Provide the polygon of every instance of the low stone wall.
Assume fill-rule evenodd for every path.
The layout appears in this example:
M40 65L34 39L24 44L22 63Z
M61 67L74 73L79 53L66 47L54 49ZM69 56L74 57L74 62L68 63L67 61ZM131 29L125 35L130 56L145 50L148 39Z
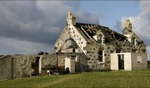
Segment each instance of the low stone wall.
M28 77L32 76L33 73L35 73L35 75L39 75L40 73L44 72L45 75L46 73L46 72L49 68L51 66L61 67L61 69L65 69L65 59L66 55L64 54L56 55L58 54L53 54L49 55L6 55L0 56L0 80L7 79L11 79L24 77ZM76 72L80 72L88 70L87 69L87 57L84 55L81 54L77 55L77 60L75 61L76 67L75 67Z
M57 60L58 56L56 54L53 54L49 55L43 55L39 56L41 57L41 63L42 67L43 67L47 65L53 65L57 66L58 62Z
M65 59L64 60L65 55L60 55L52 54L50 55L6 55L0 56L0 80L5 79L11 79L15 78L28 77L32 76L33 70L34 72L33 68L34 69L32 65L34 64L35 66L37 58L40 58L41 60L41 69L47 66L57 66L64 67ZM38 67L40 66L36 67L36 69L40 68Z
M0 59L0 80L3 79L10 79L15 78L26 77L31 76L32 72L31 63L34 62L35 58L35 55L8 55L4 56L1 56Z
M46 75L50 74L46 72L51 69L52 70L53 68L53 70L59 67L59 71L61 69L62 70L66 69L64 68L65 66L65 58L64 60L65 56L66 55L62 55L53 54L49 55L42 55L40 56L41 60L41 66L42 64L41 69L42 70L41 75Z
M1 57L0 58L0 80L3 79L8 79L12 78L12 70L10 69L12 69L11 65L12 61L12 57L10 56L3 56Z

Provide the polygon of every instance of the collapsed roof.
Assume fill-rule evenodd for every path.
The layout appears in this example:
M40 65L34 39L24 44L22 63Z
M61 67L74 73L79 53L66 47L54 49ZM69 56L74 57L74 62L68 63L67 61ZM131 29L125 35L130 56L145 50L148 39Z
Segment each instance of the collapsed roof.
M119 41L123 41L126 40L126 37L123 35L110 29L107 27L99 25L93 24L88 24L80 23L76 23L75 27L77 28L77 29L85 38L86 39L89 41L94 40L93 36L97 34L98 31L101 31L105 37L105 43L109 43L115 41L115 40Z

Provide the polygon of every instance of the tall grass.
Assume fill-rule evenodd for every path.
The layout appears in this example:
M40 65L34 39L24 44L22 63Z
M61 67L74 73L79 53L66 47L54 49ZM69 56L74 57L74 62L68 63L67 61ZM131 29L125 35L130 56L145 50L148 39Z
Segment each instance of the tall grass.
M101 72L90 72L86 73L86 72L78 74L72 74L74 75L68 74L70 75L66 75L54 76L56 75L50 76L43 76L27 78L15 79L14 80L0 81L0 88L15 88L13 87L22 88L97 88L106 87L110 87L119 88L117 87L124 88L122 87L129 88L137 88L146 87L150 87L150 70L144 70L140 71L119 71Z

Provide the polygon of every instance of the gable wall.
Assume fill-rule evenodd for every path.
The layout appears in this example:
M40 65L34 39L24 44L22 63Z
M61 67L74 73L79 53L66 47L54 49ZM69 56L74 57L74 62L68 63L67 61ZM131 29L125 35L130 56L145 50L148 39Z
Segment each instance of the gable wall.
M132 59L132 68L133 70L146 69L147 67L147 54L145 53L132 53L132 57L131 55ZM140 60L140 58L141 58L141 59Z
M75 40L77 44L84 53L86 53L86 52L83 48L86 46L87 42L86 40L81 34L78 30L77 28L76 30L76 26L75 28L72 24L69 28L70 28L70 34L71 36L74 40L74 42Z
M66 40L70 38L70 34L69 36L68 31L66 27L65 27L57 40L54 46L54 47L57 47L57 49L55 48L55 52L58 52L61 48L65 42L65 40Z

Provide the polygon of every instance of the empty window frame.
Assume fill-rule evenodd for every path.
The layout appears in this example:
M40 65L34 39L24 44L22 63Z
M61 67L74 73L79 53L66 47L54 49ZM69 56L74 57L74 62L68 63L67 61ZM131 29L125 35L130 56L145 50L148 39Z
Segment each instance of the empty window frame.
M101 34L97 36L97 41L98 43L102 43L102 45L105 41L104 36Z
M103 51L99 51L98 54L98 58L99 62L103 62L104 54L104 52Z
M142 63L142 56L138 55L140 56L137 56L137 63Z

